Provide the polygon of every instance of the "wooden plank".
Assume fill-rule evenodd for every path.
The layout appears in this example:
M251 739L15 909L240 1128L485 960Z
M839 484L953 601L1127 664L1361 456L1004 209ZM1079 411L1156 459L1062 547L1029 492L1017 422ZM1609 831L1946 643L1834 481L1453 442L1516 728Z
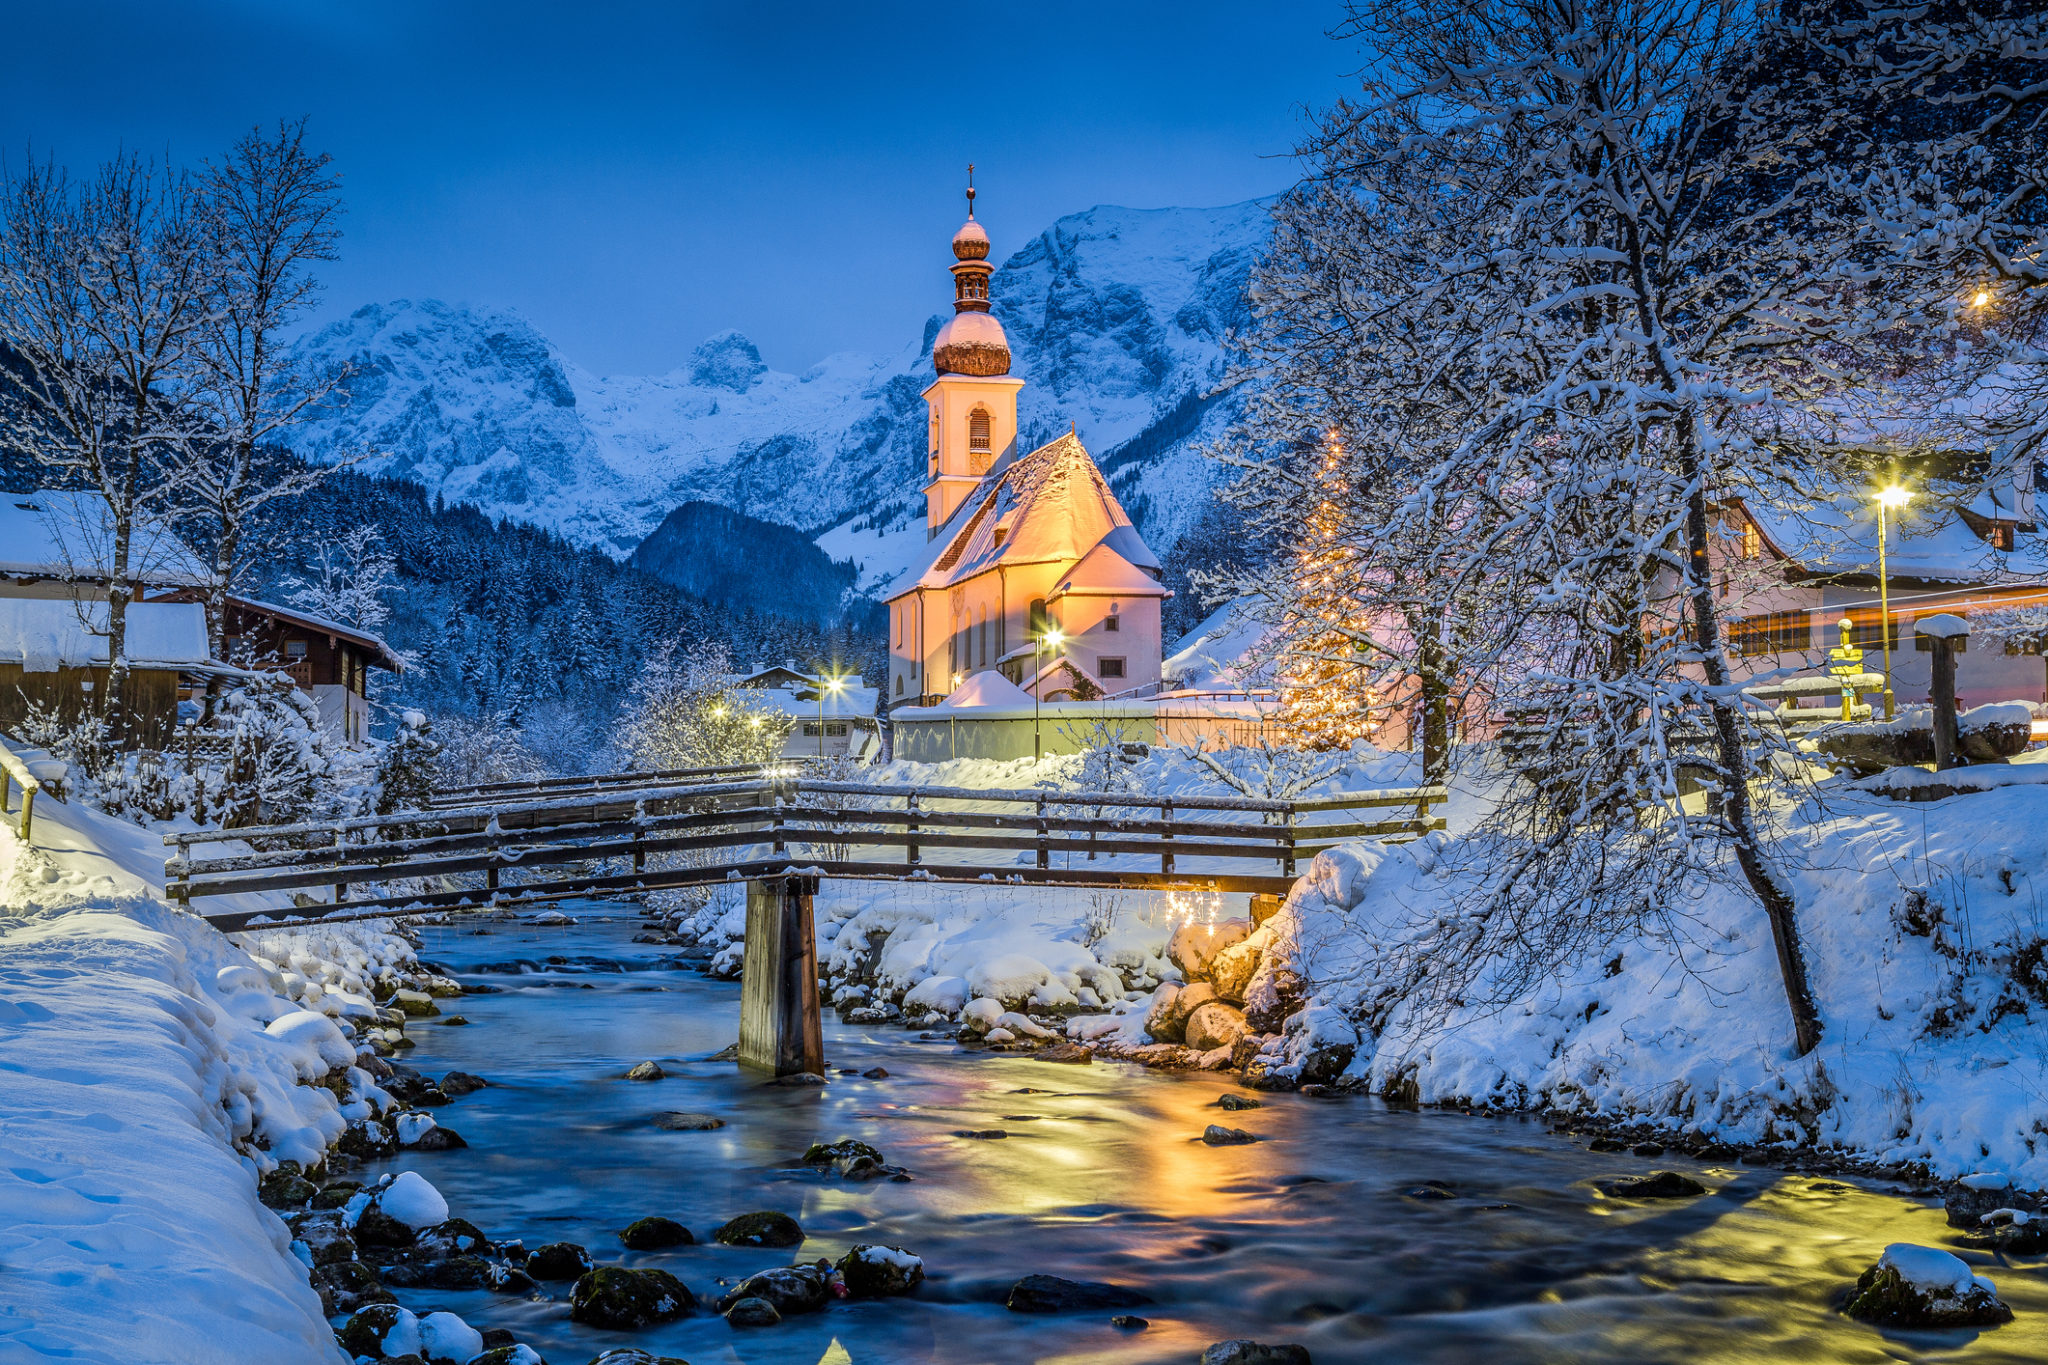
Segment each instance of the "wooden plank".
M747 883L747 918L738 1055L740 1063L779 1076L824 1072L821 1019L818 995L814 906L817 878L805 876L775 876Z

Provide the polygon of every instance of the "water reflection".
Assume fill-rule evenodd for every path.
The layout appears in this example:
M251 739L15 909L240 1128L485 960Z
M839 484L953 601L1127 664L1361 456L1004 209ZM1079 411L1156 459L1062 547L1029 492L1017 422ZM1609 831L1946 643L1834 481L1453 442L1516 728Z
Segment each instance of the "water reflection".
M1838 1295L1888 1241L1946 1242L1942 1213L1873 1188L1754 1169L1589 1153L1530 1122L1394 1111L1375 1103L1268 1096L1262 1109L1225 1115L1210 1106L1228 1082L1102 1064L1078 1067L964 1053L902 1032L826 1025L834 1068L887 1068L886 1080L836 1075L824 1090L771 1087L709 1057L737 1035L738 989L673 969L469 977L505 988L461 1002L470 1029L414 1028L422 1070L475 1070L493 1085L439 1112L473 1146L399 1160L436 1180L458 1212L496 1235L585 1242L599 1259L667 1267L699 1293L783 1259L778 1253L699 1245L656 1254L620 1252L614 1230L647 1213L677 1217L700 1237L737 1212L774 1207L796 1215L809 1233L803 1256L837 1255L857 1240L899 1244L924 1255L931 1279L912 1300L843 1306L763 1332L737 1333L708 1314L638 1334L598 1333L567 1322L566 1296L536 1304L487 1294L402 1293L409 1306L453 1308L478 1325L509 1327L560 1365L622 1343L705 1362L1188 1362L1210 1341L1235 1335L1307 1344L1319 1365L1344 1362L2036 1361L2048 1355L2048 1281L2038 1263L1988 1269L2019 1319L1996 1332L1886 1336L1835 1314ZM430 930L424 955L464 972L482 962L587 954L653 967L663 950L630 944L633 919L582 906L577 929ZM1099 1314L1024 1318L1000 1307L1009 1284L1030 1272L1115 1281L1152 1296L1148 1331L1125 1334ZM808 1142L852 1136L917 1175L913 1183L837 1184L791 1166ZM1606 1200L1591 1182L1659 1165L1688 1171L1715 1193L1667 1205ZM1194 1139L1219 1118L1262 1136L1254 1146L1208 1148ZM672 1133L651 1125L665 1109L717 1114L727 1127ZM664 1082L624 1082L623 1071L650 1056L672 1072ZM1434 1179L1457 1197L1416 1199L1407 1192ZM954 1136L996 1128L1001 1140Z

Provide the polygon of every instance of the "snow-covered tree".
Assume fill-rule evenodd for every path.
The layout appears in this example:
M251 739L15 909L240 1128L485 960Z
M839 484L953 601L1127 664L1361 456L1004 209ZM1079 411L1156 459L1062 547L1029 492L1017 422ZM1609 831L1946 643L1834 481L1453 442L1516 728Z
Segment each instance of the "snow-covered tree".
M465 786L532 779L544 775L546 768L526 747L523 734L507 713L499 712L481 716L440 715L431 723L437 742L436 775L439 786Z
M315 550L308 577L294 577L288 601L306 611L360 630L375 632L387 622L392 611L386 596L397 588L396 560L383 545L381 533L374 526L359 525L341 534L336 541L321 543Z
M109 517L104 544L110 667L103 708L115 743L124 739L129 674L126 635L138 525L163 504L176 460L193 435L193 346L209 306L204 245L195 193L189 178L129 153L104 164L86 184L76 186L53 163L33 164L0 183L0 337L20 359L19 391L0 416L10 437L43 465L52 484L83 485L104 498Z
M341 207L329 157L305 146L305 121L281 122L273 136L254 129L200 176L199 230L205 265L206 309L195 339L197 405L207 428L191 441L180 464L178 495L211 553L208 626L213 656L224 658L226 599L248 571L245 537L258 510L271 502L299 495L328 472L328 466L289 465L263 455L262 448L289 427L316 413L345 377L338 371L305 374L288 366L284 334L314 301L318 287L309 267L334 258Z
M222 696L219 711L220 725L229 735L229 750L216 810L223 828L298 822L315 814L333 766L329 739L312 700L297 688L254 686L233 689Z
M443 747L431 737L428 717L418 710L405 710L401 715L398 727L379 753L373 784L372 810L379 815L389 815L398 811L425 809L439 778L438 759Z
M698 639L679 647L672 642L652 655L635 681L614 744L637 767L648 770L732 766L770 762L780 755L795 722L791 716L751 704L744 690L733 687L736 674L730 654L722 644Z
M1772 770L1730 667L1713 564L1721 508L1736 499L1796 514L1862 479L1851 420L1896 365L1898 337L1930 321L1908 298L1867 287L1884 252L1847 177L1870 102L1838 98L1810 51L1753 6L1677 0L1402 0L1353 10L1351 29L1377 57L1358 100L1329 111L1309 149L1313 178L1282 210L1283 273L1262 278L1263 352L1279 386L1246 441L1264 456L1245 477L1277 489L1314 486L1301 462L1327 458L1318 437L1342 442L1350 555L1331 587L1356 599L1336 613L1316 609L1320 581L1294 577L1295 617L1320 631L1390 617L1391 631L1451 642L1451 668L1503 725L1521 780L1476 841L1493 860L1473 881L1477 935L1434 982L1447 996L1484 989L1481 964L1513 961L1538 974L1602 938L1663 925L1689 879L1732 867L1767 912L1800 1051L1820 1038L1790 883L1779 868L1761 800ZM1680 797L1697 783L1714 793L1705 806Z

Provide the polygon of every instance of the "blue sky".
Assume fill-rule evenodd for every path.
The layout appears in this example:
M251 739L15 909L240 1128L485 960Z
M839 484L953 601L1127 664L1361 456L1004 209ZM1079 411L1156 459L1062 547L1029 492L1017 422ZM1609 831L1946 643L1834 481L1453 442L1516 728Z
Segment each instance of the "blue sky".
M1002 257L1061 215L1103 202L1144 207L1232 203L1285 187L1305 105L1322 106L1349 88L1357 53L1324 35L1339 15L1325 3L968 5L528 3L524 0L192 0L178 4L8 0L0 15L0 151L16 164L30 145L80 170L122 143L192 161L210 155L252 124L303 114L344 175L349 209L342 261L326 269L325 315L400 296L507 305L526 313L571 359L604 373L657 373L675 367L706 334L738 326L777 368L800 369L829 352L899 347L950 298L945 243L960 218L964 163L977 162L981 214Z

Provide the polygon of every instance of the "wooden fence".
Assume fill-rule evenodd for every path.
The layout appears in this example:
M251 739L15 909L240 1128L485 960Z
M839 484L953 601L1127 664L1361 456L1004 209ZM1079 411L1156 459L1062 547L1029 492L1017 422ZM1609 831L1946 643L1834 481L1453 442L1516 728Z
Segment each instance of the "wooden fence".
M1284 893L1313 854L1351 839L1408 839L1444 824L1429 808L1445 799L1442 787L1378 790L1294 803L1214 796L900 787L778 778L601 790L524 801L320 823L165 835L178 852L166 862L166 891L182 904L229 895L326 889L327 899L299 908L207 915L221 927L536 902L792 875L1045 886L1193 888L1230 892ZM194 847L242 840L247 850L195 858ZM1367 812L1406 808L1405 815L1368 818Z

